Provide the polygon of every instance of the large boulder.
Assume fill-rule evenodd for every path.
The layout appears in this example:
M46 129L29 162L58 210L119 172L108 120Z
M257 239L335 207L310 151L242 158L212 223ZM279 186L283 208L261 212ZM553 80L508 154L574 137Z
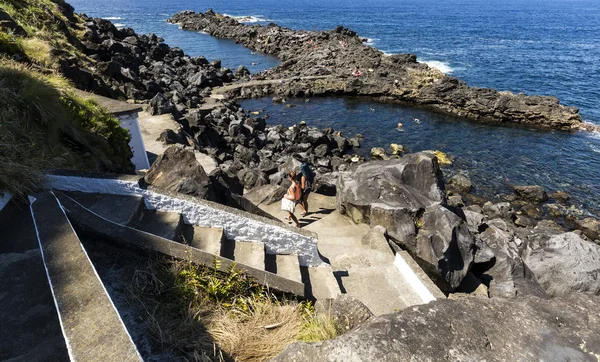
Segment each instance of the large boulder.
M451 211L440 205L435 205L427 208L422 217L423 221L414 246L409 242L404 244L412 252L421 259L435 267L444 280L454 289L458 287L473 265L475 246L475 238L471 233L465 221Z
M548 361L596 361L600 351L600 297L579 294L568 297L547 300L531 296L510 299L496 298L491 299L472 297L462 298L458 301L448 300L437 300L425 305L414 306L397 313L372 318L357 328L335 339L318 343L293 343L272 360L278 362L323 361L521 361L529 360Z
M401 242L416 234L415 221L418 213L428 207L445 203L444 189L442 175L435 157L429 153L414 153L402 158L384 161L372 161L359 165L354 171L340 172L337 187L337 208L340 213L348 215L357 223L366 223L372 226L381 225L386 228L390 237Z
M146 183L168 191L182 193L195 196L206 199L213 199L213 192L210 180L203 168L197 161L192 149L179 145L174 145L167 148L163 154L158 157L144 178Z
M564 296L576 292L586 292L598 295L600 291L600 245L582 239L579 234L572 232L528 238L522 257L525 264L535 277L538 282L550 296Z
M485 230L479 235L479 239L484 243L485 247L493 252L494 257L491 261L491 268L485 272L482 278L489 282L489 297L513 297L517 295L532 294L542 297L546 295L533 277L527 270L520 256L518 245L522 241L516 237L507 227L502 226L507 224L502 219L497 219L491 221Z

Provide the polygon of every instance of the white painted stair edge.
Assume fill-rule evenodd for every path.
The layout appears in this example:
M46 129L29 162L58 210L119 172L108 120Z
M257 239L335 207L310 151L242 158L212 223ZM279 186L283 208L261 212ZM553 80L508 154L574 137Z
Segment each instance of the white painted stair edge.
M413 269L415 266L411 267L405 259L406 258L411 258L409 254L405 252L400 253L396 253L394 264L396 268L403 276L414 292L417 294L424 304L426 304L437 299L429 288L437 288L433 285L428 288L418 275L417 275ZM444 295L439 290L433 290L439 297ZM411 264L417 264L412 259ZM433 284L432 282L427 284Z

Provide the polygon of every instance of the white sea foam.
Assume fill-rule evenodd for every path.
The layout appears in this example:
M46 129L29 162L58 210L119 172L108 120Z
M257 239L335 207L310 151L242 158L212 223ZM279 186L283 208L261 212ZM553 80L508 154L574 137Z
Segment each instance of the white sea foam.
M421 63L424 63L428 65L441 71L442 73L447 74L452 73L454 70L448 63L434 60L420 60Z
M116 23L113 25L117 28L124 28L125 26L125 24L121 23Z
M367 40L363 43L367 45L372 45L378 40L380 39L374 38L363 38Z
M386 56L390 56L394 54L395 53L385 52L387 51L382 51L382 53Z
M102 19L109 20L122 20L122 17L105 17Z
M239 22L244 23L248 23L265 22L270 20L260 15L253 15L239 16L235 16L223 13L225 14L222 15L227 16L235 19Z

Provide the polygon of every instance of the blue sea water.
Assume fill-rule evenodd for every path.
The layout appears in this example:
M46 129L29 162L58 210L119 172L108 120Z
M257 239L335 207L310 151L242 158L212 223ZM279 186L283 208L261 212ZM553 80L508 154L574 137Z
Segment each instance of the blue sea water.
M557 96L564 104L579 107L584 120L600 125L600 0L508 0L500 2L485 0L262 0L246 1L236 0L206 1L180 0L116 1L70 0L77 12L84 12L91 16L109 18L116 24L133 28L139 33L155 32L173 46L180 46L187 54L222 60L223 65L234 69L242 63L255 72L278 64L277 59L255 54L232 41L216 39L206 34L183 31L176 25L166 23L166 19L175 12L188 9L202 12L212 7L215 11L236 16L251 15L261 20L299 29L329 29L341 24L370 39L369 44L387 53L416 53L419 59L465 81L470 85L519 92ZM269 122L291 124L304 120L316 126L334 126L348 134L361 133L366 136L364 152L371 146L385 146L392 142L403 143L412 151L440 149L457 157L454 169L468 172L481 194L488 196L507 190L508 183L526 183L541 184L551 190L562 189L572 194L574 202L593 212L600 210L600 136L580 133L544 132L519 128L484 126L420 110L388 105L379 105L359 100L331 98L313 100L296 108L286 108L271 104L269 99L244 101L243 106L249 109L267 109L271 116ZM394 129L398 121L406 124L402 133ZM421 124L411 123L412 118L420 118Z

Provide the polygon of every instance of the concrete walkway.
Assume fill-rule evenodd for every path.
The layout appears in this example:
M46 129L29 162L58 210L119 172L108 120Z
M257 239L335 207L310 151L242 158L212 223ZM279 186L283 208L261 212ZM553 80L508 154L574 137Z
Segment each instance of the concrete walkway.
M235 91L245 87L253 87L265 85L270 85L295 81L309 81L323 79L332 79L336 78L329 75L327 76L309 76L289 78L277 79L253 80L241 82L230 84L224 86L213 88L211 91L211 97L205 103L211 103L215 100L223 99L223 96L229 92Z
M146 111L139 113L139 124L150 164L152 164L160 154L162 154L167 147L162 142L157 140L162 132L166 129L170 129L176 131L181 127L173 118L172 115L168 114L153 116ZM203 167L206 173L212 172L217 166L216 162L209 156L200 152L195 151L196 158Z
M335 198L314 193L310 193L309 202L309 215L305 217L300 217L301 208L296 207L296 215L300 221L302 228L318 233L318 246L320 254L329 261L342 292L356 298L362 302L376 315L381 315L404 309L410 306L425 303L415 288L409 282L409 278L400 272L394 264L395 258L394 253L381 233L371 232L371 228L364 224L355 224L348 218L340 214L335 208ZM280 210L280 204L277 202L270 205L260 205L261 208L284 221L285 213ZM422 278L425 274L418 270L414 270L415 274ZM432 284L427 283L427 289L434 289ZM409 263L413 269L417 267L415 262ZM438 298L443 294L433 291Z

